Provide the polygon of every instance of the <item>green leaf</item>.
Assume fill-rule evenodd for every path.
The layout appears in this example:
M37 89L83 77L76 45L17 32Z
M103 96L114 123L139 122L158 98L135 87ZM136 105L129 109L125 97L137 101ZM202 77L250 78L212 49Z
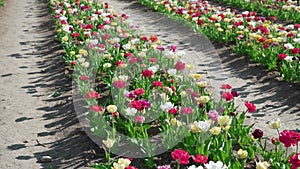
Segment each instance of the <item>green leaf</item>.
M254 160L255 158L255 151L251 148L250 148L246 151L248 151L248 155L250 159Z

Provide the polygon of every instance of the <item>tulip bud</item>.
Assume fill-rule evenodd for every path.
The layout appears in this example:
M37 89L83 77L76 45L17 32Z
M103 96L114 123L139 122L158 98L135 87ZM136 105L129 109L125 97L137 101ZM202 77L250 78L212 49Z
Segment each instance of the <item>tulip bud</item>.
M277 145L281 144L280 143L279 139L275 137L274 136L271 140L272 144Z

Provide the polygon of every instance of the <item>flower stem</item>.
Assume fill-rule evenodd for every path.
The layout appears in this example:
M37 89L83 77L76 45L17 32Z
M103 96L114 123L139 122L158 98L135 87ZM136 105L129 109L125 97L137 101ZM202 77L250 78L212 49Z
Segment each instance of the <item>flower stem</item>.
M110 148L108 151L108 163L111 164L110 152Z
M246 163L246 159L243 159L241 162L242 167L244 168Z
M280 134L279 129L276 129L278 134L279 136Z
M278 159L278 145L275 145L275 158L277 162Z
M261 138L259 138L259 144L260 148L264 151L262 152L265 152L264 146L263 148L261 141Z
M177 169L180 169L180 163L177 159Z

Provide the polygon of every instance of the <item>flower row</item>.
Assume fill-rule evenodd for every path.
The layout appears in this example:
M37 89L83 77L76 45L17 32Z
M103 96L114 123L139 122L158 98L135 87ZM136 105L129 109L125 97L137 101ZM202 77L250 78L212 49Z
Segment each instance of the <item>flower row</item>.
M271 17L269 21L264 17L259 16L254 12L245 11L241 13L228 8L218 7L210 4L206 1L199 0L195 1L186 0L182 1L175 0L175 1L162 0L158 1L150 0L140 0L141 3L146 4L152 8L161 12L169 14L172 17L185 20L198 31L207 35L210 39L221 42L234 42L235 44L233 50L238 53L247 54L254 62L259 62L264 66L271 70L278 68L283 78L288 81L299 82L300 78L299 70L300 66L299 52L300 44L300 25L298 24L284 26L281 24L276 24L272 22L277 18Z
M227 0L220 0L220 2L226 3L226 4L241 8L252 11L256 11L259 12L268 17L274 17L279 18L283 20L291 20L295 23L296 23L300 22L300 5L296 3L298 2L297 1L277 0Z
M207 89L208 83L198 74L192 73L193 65L186 65L182 59L184 52L179 50L173 45L164 46L156 36L145 37L139 28L128 23L126 14L119 14L112 10L111 6L106 3L98 3L97 1L73 0L68 1L52 0L50 4L56 19L58 37L66 51L65 61L74 69L74 79L78 92L85 104L79 106L87 112L80 112L80 118L87 118L93 136L103 141L95 142L105 149L107 162L94 164L94 168L130 169L137 168L130 165L154 168L169 168L173 166L189 168L204 168L208 169L215 168L244 168L247 162L255 160L255 152L259 152L265 161L257 162L256 166L262 168L270 166L277 168L296 166L299 161L298 156L284 156L284 151L279 147L283 145L287 147L299 145L299 133L288 131L282 131L278 139L274 141L275 150L267 151L262 143L264 139L262 131L258 129L254 130L251 126L245 125L244 121L246 112L252 113L256 111L255 104L246 101L245 106L248 111L238 112L234 104L235 97L240 95L228 84L224 84L220 87L221 93L221 100L217 101L212 98L210 93ZM172 162L167 162L161 166L156 165L153 157L164 152L168 153ZM145 164L136 164L129 158L121 158L117 159L111 158L110 152L125 157L144 157ZM272 121L269 128L276 129L280 128L280 121Z

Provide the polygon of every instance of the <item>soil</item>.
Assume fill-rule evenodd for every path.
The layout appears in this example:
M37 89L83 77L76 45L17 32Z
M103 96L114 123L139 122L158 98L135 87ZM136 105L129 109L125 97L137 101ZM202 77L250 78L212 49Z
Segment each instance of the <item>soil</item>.
M48 2L39 0L6 0L0 11L0 21L1 25L0 30L1 35L0 48L1 57L0 76L0 132L0 169L6 169L15 168L19 169L24 168L30 169L43 168L82 168L88 165L89 160L96 154L95 149L95 145L82 131L73 109L72 98L72 86L70 75L66 72L68 69L59 57L63 54L63 50L55 37L55 33L54 23L50 14ZM47 155L52 156L52 161L48 163L41 163L41 158Z
M72 81L68 69L59 57L63 55L63 50L55 37L55 29L47 1L35 0L4 0L4 5L0 11L1 34L0 49L1 56L0 69L0 132L0 168L84 168L90 165L93 161L103 159L104 153L87 137L78 121L73 108L72 97ZM152 11L131 0L112 0L108 3L113 6L115 10L129 15L129 21L134 25L138 25L145 28L145 35L156 35L166 44L173 44L186 52L185 62L195 65L195 71L203 74L213 86L211 90L215 97L218 98L219 92L219 86L223 83L230 83L240 94L237 104L243 110L243 100L248 100L255 103L258 109L256 113L250 114L247 123L255 123L255 128L261 128L267 136L276 136L276 131L268 129L267 122L278 117L282 120L282 129L288 129L299 130L300 118L300 90L298 85L285 82L281 79L276 71L270 71L249 60L247 56L240 56L233 53L229 46L210 42L206 37L195 32L190 28L180 22L176 22L161 14ZM52 156L52 161L48 163L41 163L40 158L47 155ZM167 157L161 156L158 160L162 164Z

